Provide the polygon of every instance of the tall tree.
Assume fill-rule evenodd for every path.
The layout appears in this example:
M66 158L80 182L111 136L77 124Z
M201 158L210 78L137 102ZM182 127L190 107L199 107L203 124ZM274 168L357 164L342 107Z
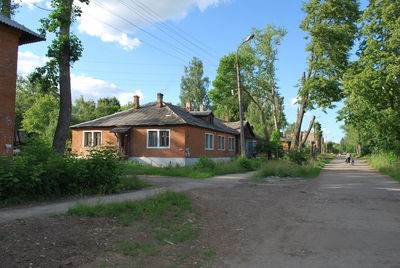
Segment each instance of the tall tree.
M101 98L97 101L97 105L95 111L95 117L100 117L112 114L117 112L120 111L121 108L120 103L116 97L111 97L113 98L107 97L105 98Z
M72 62L73 63L78 60L82 54L83 47L79 39L74 34L70 32L70 28L76 17L80 16L81 12L80 8L74 5L73 4L73 0L52 0L51 5L53 10L49 15L49 17L41 20L42 24L41 31L43 35L47 31L55 34L55 38L52 42L48 49L47 56L57 62L59 75L60 99L60 110L56 129L53 142L53 146L56 151L61 153L64 152L70 124L72 108L71 93L70 67ZM88 4L90 0L79 0L79 2Z
M180 95L181 105L185 106L186 101L190 101L191 105L194 110L199 110L200 104L204 104L207 109L209 106L209 101L207 93L209 85L209 78L204 76L203 64L201 60L195 57L194 57L189 64L189 66L184 66L184 75L181 79L181 90Z
M307 14L301 24L300 28L309 34L306 39L310 40L305 50L309 53L307 61L308 66L300 81L298 90L299 106L294 133L292 141L292 148L299 147L299 136L304 115L307 109L314 109L315 107L330 108L334 107L333 103L342 99L343 93L341 83L341 78L348 65L349 52L353 45L355 36L357 29L356 23L359 17L358 5L357 0L311 0L303 4L303 10Z
M273 126L275 130L279 131L281 127L281 116L283 107L281 104L281 98L277 91L276 67L275 64L277 59L278 49L282 39L286 33L285 29L281 27L276 27L268 24L265 29L261 30L253 29L252 34L256 35L250 44L246 46L245 51L253 57L253 61L254 67L252 75L249 78L251 82L251 87L247 90L243 90L248 94L249 98L260 115L261 122L254 121L253 124L261 124L263 127L263 133L267 141L269 141L270 131L268 121L269 115L272 115L273 121Z
M72 124L76 124L92 120L96 118L96 105L94 101L92 100L87 100L89 101L84 100L83 96L81 96L81 97L75 100L75 103L72 108Z
M15 14L16 10L19 6L19 4L14 1L10 0L0 0L0 14L5 16L9 18Z
M221 58L217 71L217 75L215 79L212 83L213 87L209 92L209 96L216 116L223 118L227 115L231 121L235 121L239 120L239 109L237 92L236 67L236 55L233 53L230 54ZM249 91L250 89L250 78L253 72L253 56L246 53L239 55L239 59L242 73L242 90ZM243 96L243 110L246 111L249 104L249 99L246 93Z
M358 58L351 66L344 77L344 84L346 97L345 106L341 111L338 119L345 119L345 125L350 137L356 132L358 141L362 142L363 149L382 150L396 150L400 155L400 49L400 36L399 32L400 26L400 2L396 0L371 0L368 6L364 11L361 20L361 42L357 52ZM368 144L364 141L368 135Z

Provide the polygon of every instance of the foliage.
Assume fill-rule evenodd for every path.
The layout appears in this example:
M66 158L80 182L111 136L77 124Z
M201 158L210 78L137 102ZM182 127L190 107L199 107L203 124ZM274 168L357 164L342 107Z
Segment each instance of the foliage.
M324 165L330 161L333 157L329 155L322 155L315 160L311 160L307 163L299 164L292 161L284 160L272 160L264 162L253 177L253 179L261 179L265 178L269 176L288 177L295 177L310 178L317 177Z
M158 167L140 164L136 162L129 162L125 163L124 175L149 175L172 176L182 177L201 178L207 178L218 175L233 173L242 173L257 169L258 167L265 159L261 158L251 159L239 157L227 162L219 162L217 163L206 157L202 157L195 165L189 166L178 166Z
M115 97L107 97L105 98L100 98L97 102L96 108L95 111L95 118L97 118L116 113L116 112L120 111L121 106L117 98Z
M323 110L334 107L334 102L340 101L343 97L343 89L341 83L342 76L348 65L349 52L352 48L357 30L356 22L359 17L358 4L356 0L311 0L303 4L303 9L306 15L299 27L309 35L305 38L309 40L305 51L309 53L307 61L307 71L303 73L298 90L299 107L294 134L292 138L292 148L298 147L299 136L304 115L307 109L313 109L321 106Z
M368 160L368 162L372 167L389 176L399 181L400 181L400 158L398 155L393 152L380 152L371 155Z
M39 134L42 138L51 143L53 139L57 122L58 115L59 111L59 101L53 96L48 94L46 95L36 95L35 101L29 109L27 109L23 115L22 126L24 130L35 133Z
M203 64L201 60L195 57L194 57L189 64L189 66L185 66L184 71L184 75L181 79L181 90L180 95L181 105L185 106L186 101L190 101L193 110L198 111L200 104L204 104L206 109L210 108L209 107L209 100L207 95L208 87L210 82L208 77L203 77L204 73L203 68Z
M19 8L20 4L15 1L9 0L1 0L0 3L0 14L5 16L10 17L14 15L15 15L17 9Z
M399 80L400 68L398 63L400 55L399 47L400 37L398 30L400 26L400 6L398 1L382 0L371 1L364 11L361 20L360 44L357 51L358 58L354 61L344 77L344 84L346 97L345 106L340 112L338 119L344 119L346 127L350 130L348 133L353 145L357 145L362 148L364 155L370 151L377 152L381 150L400 150L400 85ZM355 138L353 132L357 134Z
M2 202L9 199L22 200L40 199L77 194L91 194L115 192L119 189L122 190L120 185L121 163L117 157L116 152L113 148L109 147L100 148L92 151L89 157L85 158L78 158L73 155L65 155L54 152L49 143L37 137L32 139L22 153L0 163L0 199Z
M76 124L92 120L96 118L96 114L95 112L96 106L94 101L90 100L86 101L87 100L84 100L83 96L79 96L81 97L77 99L76 98L75 103L72 107L72 117L71 122L72 124Z
M209 97L211 101L215 115L220 118L224 118L225 115L229 116L231 122L239 120L239 111L237 91L236 64L236 55L233 53L230 54L221 58L217 71L217 75L212 83L213 87L209 92ZM250 82L248 78L251 76L253 69L253 57L246 54L240 54L239 58L242 74L241 78L242 80L242 90L249 90L250 86ZM243 96L243 106L245 112L250 102L250 101L246 93Z
M286 159L290 161L299 165L303 164L309 160L309 156L307 152L303 150L297 151L299 150L290 150L285 156Z

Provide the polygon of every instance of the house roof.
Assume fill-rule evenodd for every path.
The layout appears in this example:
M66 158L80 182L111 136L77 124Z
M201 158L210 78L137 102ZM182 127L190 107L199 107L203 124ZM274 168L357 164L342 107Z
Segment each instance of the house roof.
M199 117L204 116L209 116L209 115L214 113L211 111L191 111L190 113L195 116L201 116Z
M13 20L12 20L6 16L0 14L0 24L3 24L9 27L13 28L22 32L22 34L19 40L19 45L36 42L45 40L45 38L29 29Z
M238 135L237 131L226 126L218 120L214 120L214 123L212 124L194 116L183 108L169 103L164 103L163 107L157 109L155 101L142 106L138 109L131 109L85 122L71 126L71 128L105 127L118 127L141 126L157 126L180 125L189 125L223 132Z
M248 138L254 138L258 139L258 138L255 134L252 128L252 127L248 121L244 120L243 122L243 126L245 127L245 136ZM240 121L232 122L228 122L222 121L224 125L225 125L230 128L235 129L240 135ZM247 126L249 127L246 128L246 126Z

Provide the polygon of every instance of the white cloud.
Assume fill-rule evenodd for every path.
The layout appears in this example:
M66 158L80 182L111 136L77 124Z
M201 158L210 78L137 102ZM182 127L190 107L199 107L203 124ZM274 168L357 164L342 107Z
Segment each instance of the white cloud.
M43 57L36 55L29 51L25 51L27 52L18 52L18 69L17 73L20 75L26 75L33 71L36 67L42 66L49 60L47 57Z
M116 0L101 1L99 5L93 2L88 5L82 4L80 5L83 11L82 15L79 19L78 30L92 36L96 36L105 42L117 42L123 49L130 50L137 48L141 44L140 40L132 35L136 33L138 29L135 25L140 27L149 28L152 22L160 22L168 20L178 20L186 17L190 10L197 7L202 12L211 6L217 6L219 3L229 1L227 0L165 0L161 1L147 0L143 0L124 2Z
M121 105L126 105L130 100L132 103L134 95L139 95L142 101L144 99L144 95L140 89L134 92L130 92L119 88L119 87L112 83L106 81L81 74L79 75L71 74L71 78L72 98L74 100L78 98L82 95L85 99L89 99L96 100L100 98L107 97L116 97L120 101Z
M297 106L298 98L296 97L297 98L293 98L289 101L291 101L291 106L293 107Z

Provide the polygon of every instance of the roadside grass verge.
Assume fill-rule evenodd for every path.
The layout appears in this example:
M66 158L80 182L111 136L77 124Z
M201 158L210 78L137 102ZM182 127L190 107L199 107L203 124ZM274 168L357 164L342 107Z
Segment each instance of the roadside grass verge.
M105 258L101 267L109 267L107 263L119 267L127 265L130 267L150 267L153 259L157 259L164 258L177 267L185 264L185 267L205 267L208 263L212 262L216 252L211 249L205 251L203 247L199 246L195 247L192 245L200 242L196 240L198 238L201 228L198 218L199 214L192 208L191 201L186 195L180 193L170 192L165 192L154 197L143 201L128 201L115 203L105 204L88 205L80 203L66 212L63 216L70 216L75 215L89 217L106 217L114 220L121 226L118 228L126 228L124 232L136 232L136 238L116 239L113 243L112 249L104 253ZM193 265L195 263L199 264L199 266Z
M302 164L295 163L288 160L272 160L264 162L258 170L252 177L252 179L259 180L265 178L269 176L288 177L313 178L319 175L321 170L325 165L327 163L335 157L331 155L320 155L314 160L312 159Z
M368 158L368 162L371 166L384 174L389 176L393 178L398 181L400 181L400 157L395 154L396 153L390 152L382 152L374 154L373 154Z
M178 166L158 167L146 165L131 161L125 163L123 173L126 175L148 175L171 176L181 177L202 178L208 178L219 175L234 173L243 173L255 170L265 161L265 158L248 159L239 157L230 161L222 162L215 162L208 158L202 157L196 164L189 166Z

